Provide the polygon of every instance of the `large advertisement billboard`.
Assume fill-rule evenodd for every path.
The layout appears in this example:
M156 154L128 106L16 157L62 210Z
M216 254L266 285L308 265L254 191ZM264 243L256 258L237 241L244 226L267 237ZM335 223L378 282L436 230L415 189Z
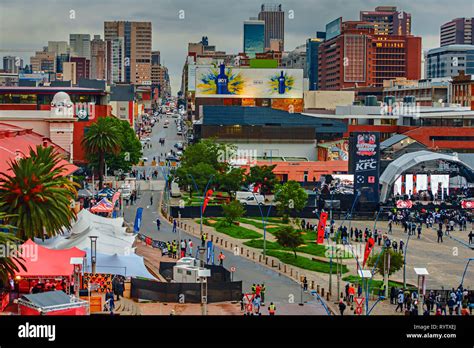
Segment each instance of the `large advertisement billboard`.
M350 145L350 167L351 171L354 175L354 188L356 192L360 192L361 195L359 199L360 202L378 202L379 198L379 181L380 159L380 135L376 132L356 132L352 134Z
M342 17L340 17L336 19L327 24L326 25L326 40L329 40L341 34L342 21Z
M303 69L248 69L228 67L221 65L217 67L206 68L196 67L196 97L205 98L285 98L303 98Z

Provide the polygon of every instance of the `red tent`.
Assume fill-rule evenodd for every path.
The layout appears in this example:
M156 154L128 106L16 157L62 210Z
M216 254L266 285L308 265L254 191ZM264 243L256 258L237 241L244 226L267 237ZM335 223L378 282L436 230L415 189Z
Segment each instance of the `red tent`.
M35 243L29 238L21 247L21 256L25 260L21 262L26 266L26 272L22 268L14 275L24 278L39 278L67 276L68 277L72 276L74 272L74 265L69 264L72 257L85 257L87 253L75 247L63 250L55 250L46 248Z
M109 213L113 211L113 209L114 205L108 200L105 198L104 197L101 201L94 206L90 208L90 211L94 213Z

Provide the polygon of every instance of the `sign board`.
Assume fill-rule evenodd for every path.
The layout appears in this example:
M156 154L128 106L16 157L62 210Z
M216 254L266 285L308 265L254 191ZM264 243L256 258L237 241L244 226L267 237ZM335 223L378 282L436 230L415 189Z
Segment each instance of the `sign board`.
M474 201L472 200L462 200L461 203L461 207L464 209L473 209L474 207Z
M354 298L354 299L356 303L357 307L362 307L362 305L365 299L364 297L358 297Z
M326 40L329 40L341 34L342 21L342 17L340 17L336 19L327 24L326 25Z
M236 271L236 267L232 266L230 269L230 272L235 272Z
M356 310L355 311L357 315L361 315L362 313L362 307L356 307Z
M350 140L350 169L354 176L354 185L355 193L359 192L360 194L359 202L378 202L379 198L379 179L380 157L380 134L377 132L354 132Z
M226 67L222 66L205 68L201 67L196 67L196 98L270 98L274 99L279 98L303 98L303 69L258 69Z
M412 208L413 204L414 203L410 200L398 200L396 203L396 207L400 209L408 209Z

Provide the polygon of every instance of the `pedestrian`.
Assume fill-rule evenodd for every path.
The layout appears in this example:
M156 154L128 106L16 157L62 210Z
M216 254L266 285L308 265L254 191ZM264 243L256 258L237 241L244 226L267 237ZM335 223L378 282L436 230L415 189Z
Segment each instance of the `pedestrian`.
M473 243L473 239L474 235L473 231L471 231L468 236L469 238L469 244L472 244Z
M266 288L264 284L265 283L262 283L260 292L261 296L262 305L263 304L265 304L265 296Z
M404 296L404 294L402 290L400 289L397 296L397 306L395 312L397 312L400 307L400 312L403 312Z
M156 222L157 226L157 230L160 231L161 222L159 218L157 218Z
M346 304L344 302L342 298L341 298L339 302L339 308L341 316L343 316L343 314L346 308Z
M437 234L438 238L437 239L437 243L441 243L439 242L443 243L443 233L442 229L439 229Z
M114 294L112 290L109 289L106 294L105 299L106 303L104 306L104 311L110 311L111 316L112 315L115 308L114 298Z
M218 256L219 265L223 267L223 262L225 258L225 256L222 251L221 251L219 255Z
M185 240L181 240L180 244L181 252L181 258L182 258L186 256L186 242Z
M261 315L260 311L261 303L261 299L259 295L257 295L254 297L253 304L255 310L255 314L257 315Z
M206 235L204 232L201 236L201 246L204 247L205 245L206 239Z
M188 246L189 254L192 258L193 252L193 241L192 243L191 239L188 240Z
M177 223L176 219L173 219L173 228L172 232L175 233L177 232Z
M276 311L276 307L273 303L272 301L268 307L268 309L269 315L274 316Z
M308 289L308 282L306 276L304 276L303 281L303 291L307 291Z

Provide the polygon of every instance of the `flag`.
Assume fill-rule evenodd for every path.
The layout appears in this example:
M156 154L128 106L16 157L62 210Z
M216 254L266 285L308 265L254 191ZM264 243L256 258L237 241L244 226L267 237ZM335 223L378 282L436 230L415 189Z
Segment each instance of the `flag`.
M211 259L212 249L213 249L212 247L212 243L213 245L212 241L208 241L207 244L207 258L206 263L209 264Z
M373 238L371 236L368 240L368 242L366 243L364 255L363 266L364 267L369 256L375 244L375 242Z
M206 208L210 198L212 195L214 190L210 189L206 192L205 198L203 204L202 211L202 213L203 215Z
M137 233L139 232L141 226L142 216L143 208L141 207L139 207L136 212L135 220L134 225L134 232Z
M324 237L326 224L328 215L326 212L322 212L320 215L319 224L318 222L318 227L317 232L318 230L317 239L317 243L319 244L323 244L324 242Z
M257 183L259 184L255 184L253 187L253 193L258 193L262 185L261 183Z

